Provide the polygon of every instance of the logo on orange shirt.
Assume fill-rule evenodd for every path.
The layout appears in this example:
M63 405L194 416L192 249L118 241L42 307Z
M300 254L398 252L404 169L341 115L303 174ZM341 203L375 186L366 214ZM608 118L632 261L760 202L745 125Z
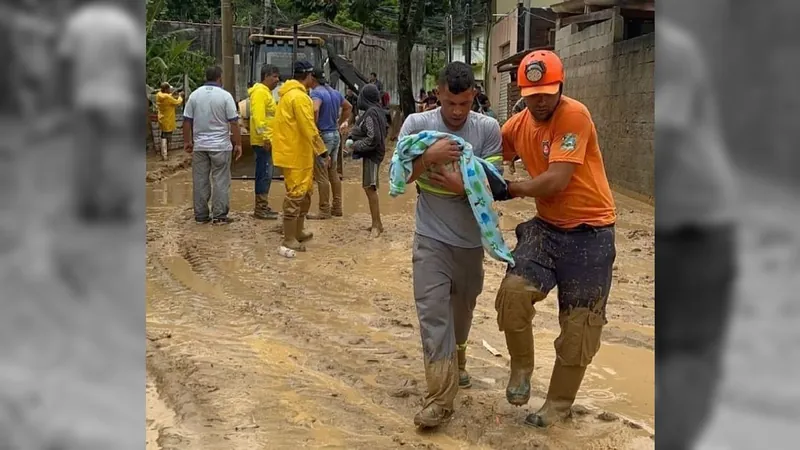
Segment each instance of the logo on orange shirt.
M550 150L550 142L549 140L546 140L542 141L542 151L545 158L549 158Z
M574 151L577 146L577 135L573 134L574 133L569 133L564 136L562 140L561 148L565 151Z

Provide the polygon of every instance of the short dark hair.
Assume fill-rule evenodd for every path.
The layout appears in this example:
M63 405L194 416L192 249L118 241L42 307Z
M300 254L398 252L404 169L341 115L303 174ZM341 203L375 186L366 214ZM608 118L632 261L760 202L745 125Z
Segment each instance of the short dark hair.
M454 94L460 94L474 88L475 84L474 74L471 67L463 62L456 61L448 64L440 73L438 81L439 88L447 87L450 92Z
M261 76L261 81L263 81L267 76L272 75L279 75L280 71L278 67L274 65L268 64L261 66L260 74Z
M305 81L309 76L313 76L311 72L295 72L293 76L294 79L298 81Z
M205 72L206 82L213 82L221 79L223 72L221 66L213 66L207 68Z
M377 78L377 74L375 72L371 72L370 75L376 78Z

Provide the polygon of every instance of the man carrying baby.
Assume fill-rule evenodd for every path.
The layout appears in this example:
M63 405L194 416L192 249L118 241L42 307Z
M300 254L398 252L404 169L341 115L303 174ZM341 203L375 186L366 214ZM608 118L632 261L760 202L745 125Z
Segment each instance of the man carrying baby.
M423 347L427 387L423 408L414 418L415 425L422 427L437 427L452 416L454 400L459 388L471 387L470 377L465 369L465 351L476 301L483 288L483 251L480 231L466 196L460 172L441 167L458 161L461 151L455 142L442 138L414 160L412 174L408 182L416 181L418 196L416 208L416 226L412 256L414 293ZM403 124L398 139L425 131L437 131L457 135L471 144L475 155L501 167L502 151L500 127L496 120L470 110L477 91L471 67L462 62L453 62L445 67L438 78L440 108L410 115Z

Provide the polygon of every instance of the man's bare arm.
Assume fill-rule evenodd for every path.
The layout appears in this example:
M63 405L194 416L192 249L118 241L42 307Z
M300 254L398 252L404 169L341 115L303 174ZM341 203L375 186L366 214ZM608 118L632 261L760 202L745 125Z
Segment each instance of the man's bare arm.
M349 101L345 100L343 101L341 109L341 113L339 117L339 121L338 126L340 127L346 123L350 118L352 113L352 109L353 109L352 105Z
M242 144L241 133L240 127L238 125L238 119L235 121L230 122L230 126L232 133L233 140L233 144L236 146L241 146Z
M319 118L319 113L322 105L322 101L319 99L314 98L313 101L313 105L315 122L318 122Z
M547 171L541 175L530 180L515 182L511 182L508 186L508 190L512 197L516 198L521 197L531 197L535 198L544 197L549 197L559 193L566 188L574 172L576 164L563 162L556 162L551 163Z

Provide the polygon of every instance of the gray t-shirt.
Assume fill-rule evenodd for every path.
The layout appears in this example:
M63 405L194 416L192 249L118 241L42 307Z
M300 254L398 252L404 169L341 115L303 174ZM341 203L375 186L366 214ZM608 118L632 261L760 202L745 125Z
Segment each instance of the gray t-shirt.
M482 246L479 228L469 203L466 197L446 196L424 191L420 189L416 209L416 233L459 248L478 248ZM441 117L440 108L434 110L410 115L405 121L397 139L424 131L435 131L449 133L460 137L470 143L476 156L486 159L492 156L500 157L502 153L501 131L497 121L487 116L472 111L462 129L457 131L448 129ZM494 164L502 169L502 159L497 160Z

